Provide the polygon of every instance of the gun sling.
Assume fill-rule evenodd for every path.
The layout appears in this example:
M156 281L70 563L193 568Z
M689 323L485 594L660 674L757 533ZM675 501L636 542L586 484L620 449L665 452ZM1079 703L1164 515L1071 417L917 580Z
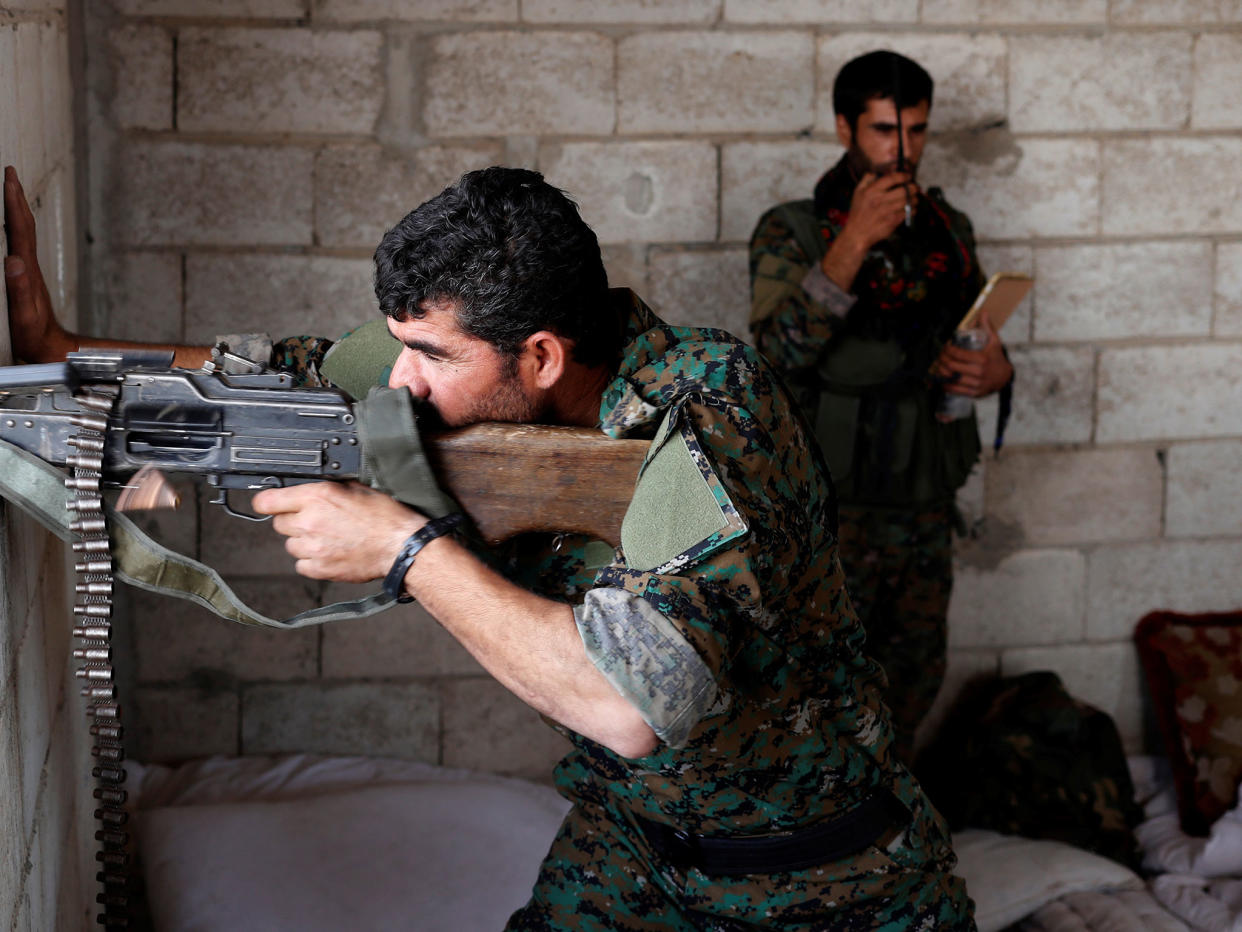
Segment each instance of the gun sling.
M187 599L229 620L244 624L283 628L297 628L333 621L366 617L391 607L393 599L382 593L304 611L284 620L274 619L255 611L242 602L214 569L159 544L137 527L128 517L107 507L108 521L117 575L126 582L143 589ZM0 440L0 495L15 503L50 531L68 542L73 536L69 528L70 514L67 505L71 494L64 486L64 472L11 444Z

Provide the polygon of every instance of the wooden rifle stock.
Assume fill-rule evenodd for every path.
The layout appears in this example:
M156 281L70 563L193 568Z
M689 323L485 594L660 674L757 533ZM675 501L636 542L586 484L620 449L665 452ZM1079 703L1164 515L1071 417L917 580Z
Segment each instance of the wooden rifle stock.
M559 532L580 533L618 546L622 519L631 501L639 468L650 446L647 440L616 440L594 429L503 423L484 423L424 437L424 447L441 486L459 502L489 543L496 543L525 532Z

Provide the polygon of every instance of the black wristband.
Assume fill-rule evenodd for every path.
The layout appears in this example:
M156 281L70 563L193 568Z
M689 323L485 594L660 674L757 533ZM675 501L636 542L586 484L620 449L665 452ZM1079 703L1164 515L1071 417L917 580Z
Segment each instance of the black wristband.
M408 603L414 601L413 597L403 593L404 579L416 556L427 543L454 530L464 517L462 513L454 513L429 521L406 539L384 581L383 588L384 592L399 603Z

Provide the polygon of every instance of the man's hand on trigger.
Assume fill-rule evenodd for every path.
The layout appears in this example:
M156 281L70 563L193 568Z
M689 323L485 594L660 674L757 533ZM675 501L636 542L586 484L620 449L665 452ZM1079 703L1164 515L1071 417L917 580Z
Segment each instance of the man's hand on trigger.
M63 329L56 319L49 292L41 272L37 254L35 220L15 170L10 166L4 169L4 195L5 223L9 253L5 258L5 280L12 347L14 357L27 362L48 362L64 360L65 354L78 348L75 339Z
M390 497L358 483L318 482L277 489L266 489L255 495L251 505L257 513L273 515L273 529L288 538L285 549L296 559L295 570L305 577L343 582L362 582L384 578L407 537L426 522L426 518Z
M981 350L971 350L946 343L932 369L932 374L944 381L944 391L977 398L992 394L1009 382L1013 374L1013 367L1004 353L1002 341L985 313L979 317L979 325L987 332L987 342Z

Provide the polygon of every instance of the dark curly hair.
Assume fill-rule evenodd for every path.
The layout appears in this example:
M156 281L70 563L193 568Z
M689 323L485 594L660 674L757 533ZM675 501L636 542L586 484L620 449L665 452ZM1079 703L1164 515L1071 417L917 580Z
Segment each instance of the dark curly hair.
M544 328L573 341L573 359L587 365L613 364L620 354L624 323L609 300L607 279L596 236L582 219L574 202L562 191L548 184L539 172L517 168L493 167L464 174L458 181L414 210L385 234L375 253L375 289L381 311L397 321L423 317L422 301L443 300L455 302L457 322L463 332L482 339L510 358L517 355L525 338Z
M874 99L891 99L901 110L915 106L924 101L931 105L933 97L934 83L928 72L915 61L890 50L877 50L852 59L843 66L836 77L833 87L833 104L835 113L845 117L851 129L856 131L858 118L867 108L868 102ZM896 99L899 90L901 100Z

